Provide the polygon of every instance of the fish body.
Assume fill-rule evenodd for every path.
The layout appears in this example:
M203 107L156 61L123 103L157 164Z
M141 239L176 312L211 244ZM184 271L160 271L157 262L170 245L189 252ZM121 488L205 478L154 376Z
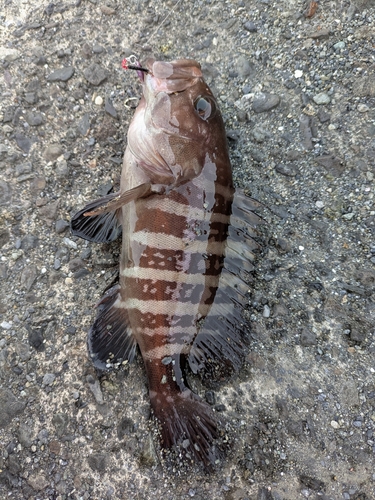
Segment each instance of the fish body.
M104 296L99 305L97 317L88 335L89 353L97 369L108 369L124 361L132 361L138 344L146 368L152 409L161 426L162 447L167 449L177 445L186 457L198 459L207 467L215 463L219 454L212 447L218 432L214 411L188 387L184 374L187 366L195 373L199 372L206 378L219 379L237 369L240 365L247 339L246 330L241 318L241 309L246 302L247 285L243 279L243 272L252 270L253 251L256 247L254 229L260 220L253 212L253 202L234 189L223 121L215 99L203 78L199 64L191 59L164 62L151 59L146 62L147 73L142 73L143 96L128 130L128 144L124 157L120 192L92 202L72 218L72 233L93 241L111 241L123 232L119 283Z

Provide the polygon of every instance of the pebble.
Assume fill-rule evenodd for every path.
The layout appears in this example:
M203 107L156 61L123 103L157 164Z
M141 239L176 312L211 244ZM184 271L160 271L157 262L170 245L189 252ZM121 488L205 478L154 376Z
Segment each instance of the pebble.
M67 66L69 67L64 67L55 71L51 73L47 76L47 80L50 82L55 82L60 81L65 82L69 80L74 74L75 70L73 66Z
M264 305L263 312L263 317L268 318L270 317L270 309L268 305Z
M31 289L38 275L38 271L36 265L34 264L30 264L24 268L21 274L20 284L28 291Z
M56 221L55 225L55 229L56 233L61 234L65 232L66 230L70 225L68 221L61 219L60 219Z
M258 29L254 22L250 21L248 21L243 24L245 25L243 25L246 30L252 33L258 32L257 31Z
M46 373L43 377L42 385L47 386L52 385L56 378L55 374L51 373Z
M102 106L103 102L103 98L100 96L96 96L95 100L95 104L99 106Z
M329 104L331 101L331 99L329 95L323 92L324 93L320 93L314 96L313 97L314 102L319 105Z
M106 113L107 113L114 118L117 118L118 116L117 112L113 105L111 100L108 98L106 98L105 101L105 109Z
M10 184L0 179L0 206L5 205L6 205L11 201L12 197L12 190Z
M7 62L12 62L16 60L20 57L21 54L19 50L12 48L11 48L0 46L0 60L3 60Z
M51 144L49 145L48 145L43 154L45 159L48 161L55 161L57 158L63 154L63 150L60 144Z
M24 410L27 404L18 400L9 389L4 389L0 387L0 429L4 428L11 423L12 419L21 414Z
M63 240L63 244L67 247L69 248L76 249L78 248L77 243L76 243L72 240L66 237Z
M255 113L260 113L272 110L278 106L280 102L280 98L278 95L269 93L260 93L256 95L252 104L252 108Z
M97 403L101 405L104 404L104 400L102 392L100 386L99 380L94 378L92 375L87 375L86 380L89 385L89 387L94 396Z
M108 464L107 461L107 455L105 454L91 454L93 455L89 455L87 459L88 463L92 470L100 472L104 472L106 469Z
M315 333L310 330L306 328L305 327L302 331L300 338L300 342L303 347L307 347L312 346L317 344L317 337Z
M337 421L333 420L330 423L331 426L335 429L339 429L340 427L339 423Z
M280 163L276 165L275 170L279 173L285 176L292 177L296 176L298 172L298 170L295 164L291 163L285 164Z
M247 57L240 55L237 60L236 69L238 72L239 76L243 79L244 79L254 72L254 67L252 63L250 63Z
M19 148L23 151L28 154L30 152L31 146L32 144L30 139L23 134L21 133L16 133L14 137Z
M344 49L346 45L344 41L340 41L338 42L332 46L336 50L340 50Z
M30 112L28 113L27 113L25 118L26 118L27 123L31 126L38 126L42 125L45 121L43 114L39 112Z
M91 84L95 86L99 85L105 81L108 75L107 76L107 71L99 65L95 63L93 63L83 71L83 73L87 81Z
M90 117L88 113L86 113L86 115L85 113L79 122L78 121L77 128L78 132L83 136L86 136L90 128Z
M365 104L360 104L357 106L357 110L361 113L365 113L369 111L370 110L369 106L368 106Z

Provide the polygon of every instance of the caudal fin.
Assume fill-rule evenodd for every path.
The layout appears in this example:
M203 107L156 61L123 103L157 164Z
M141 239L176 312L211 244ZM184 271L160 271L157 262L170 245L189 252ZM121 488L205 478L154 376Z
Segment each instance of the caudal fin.
M203 401L188 388L183 391L172 395L164 396L161 394L150 395L152 407L156 418L160 424L161 430L161 444L163 449L167 450L172 449L185 458L193 462L202 463L206 469L210 470L220 461L221 455L220 451L214 445L214 440L219 437L216 420L213 412L209 405Z

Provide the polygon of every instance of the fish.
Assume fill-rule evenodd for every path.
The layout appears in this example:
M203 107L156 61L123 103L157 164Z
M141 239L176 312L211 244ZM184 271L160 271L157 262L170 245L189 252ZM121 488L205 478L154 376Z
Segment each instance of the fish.
M249 283L259 245L258 228L263 219L255 212L259 204L234 186L224 123L217 101L204 79L200 64L191 58L162 62L149 57L142 66L138 63L126 67L136 70L142 83L143 95L129 126L119 191L89 203L71 218L71 234L93 242L108 243L122 235L119 281L106 292L97 307L97 316L88 334L88 353L97 370L107 371L133 361L139 348L146 370L151 408L160 428L162 451L174 450L186 460L211 468L219 464L223 453L215 444L221 436L215 410L189 387L187 376L189 370L208 382L221 381L238 371L243 361L250 338L248 327L241 314L248 301Z

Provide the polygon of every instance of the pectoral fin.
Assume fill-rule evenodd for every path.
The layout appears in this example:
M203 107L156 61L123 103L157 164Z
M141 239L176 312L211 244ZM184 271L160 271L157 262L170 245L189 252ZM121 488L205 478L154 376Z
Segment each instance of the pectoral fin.
M101 212L97 215L89 216L84 215L88 212L94 212L101 207L106 206L111 203L112 200L118 198L118 193L114 193L94 201L85 206L85 207L74 215L71 220L71 230L72 234L87 240L100 243L106 243L116 240L121 233L121 214L119 208L118 210Z
M111 194L90 203L72 217L71 222L71 228L72 234L87 240L100 243L107 243L116 239L121 233L121 208L132 201L165 191L165 186L148 183L144 183L123 193L119 192Z
M153 193L158 192L151 183L145 183L122 193L120 192L117 193L106 203L97 207L93 210L87 210L84 214L84 216L89 217L96 216L110 212L114 212L115 211L134 200L146 197Z

